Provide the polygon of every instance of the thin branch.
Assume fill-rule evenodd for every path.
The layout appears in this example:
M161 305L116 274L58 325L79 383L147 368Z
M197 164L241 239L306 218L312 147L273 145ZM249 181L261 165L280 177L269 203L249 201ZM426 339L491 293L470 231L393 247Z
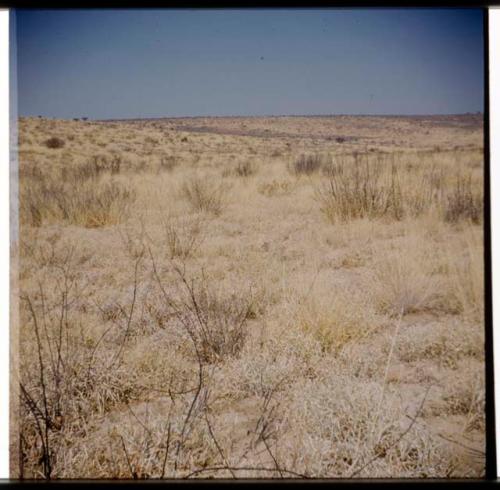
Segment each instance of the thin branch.
M222 449L217 440L213 432L207 413L205 411L205 421L206 421L209 432L210 435L224 463L230 472L234 479L237 479L237 477L233 470L231 469Z
M127 401L126 406L127 408L134 418L148 434L151 438L152 437L152 433L150 429L141 421L135 413L130 406L130 405Z
M127 463L129 468L130 473L133 478L133 479L137 479L137 473L133 470L128 454L123 437L120 434L120 437L122 445L123 450L125 454Z
M51 471L52 471L50 457L49 432L49 425L50 417L47 396L47 391L45 383L44 366L42 352L42 346L40 338L36 314L29 296L24 297L27 301L32 317L35 329L40 370L40 375L39 377L42 390L42 395L44 410L44 415L45 425L43 434L41 434L42 440L45 439L44 450L44 456L43 460L44 466L44 474L47 479L50 479Z
M169 421L166 447L165 454L162 466L162 470L161 474L160 479L163 479L164 477L167 459L168 457L170 444L171 430L171 424Z
M283 472L279 466L279 465L268 444L267 443L267 438L261 435L261 438L265 446L267 451L273 460L276 469L279 473L282 479L284 477L283 474ZM264 431L266 427L264 427L263 430Z
M135 265L134 274L134 283L133 296L129 314L128 316L127 323L124 335L119 349L115 357L110 366L111 367L118 360L119 360L121 355L124 348L125 343L127 339L130 328L137 296L138 282L138 268L141 258L140 256L136 261Z
M183 477L184 479L188 479L195 475L207 472L227 470L236 471L258 471L271 472L275 473L279 471L275 468L259 467L237 467L217 466L212 467L208 467L199 469L194 471ZM282 468L281 472L300 478L307 479L311 478L308 475L302 474L291 470L283 469Z

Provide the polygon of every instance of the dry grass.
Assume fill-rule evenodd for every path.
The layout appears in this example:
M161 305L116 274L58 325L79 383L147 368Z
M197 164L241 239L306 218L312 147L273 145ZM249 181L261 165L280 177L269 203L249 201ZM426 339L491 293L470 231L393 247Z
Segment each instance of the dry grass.
M465 225L459 238L447 244L442 248L444 268L447 273L448 283L446 289L452 298L459 306L460 312L481 322L484 316L485 299L484 294L484 273L483 269L484 263L483 259L484 243L482 229L475 226Z
M297 175L303 174L306 175L310 175L314 173L319 171L323 165L325 161L325 157L321 155L315 154L310 154L308 155L302 154L295 160L291 166L291 171Z
M273 181L264 183L259 186L259 192L264 195L269 197L290 194L294 187L292 182L288 180L283 180L279 181L274 179Z
M313 336L319 343L323 352L333 352L338 353L350 342L355 342L365 338L375 331L378 326L379 321L371 310L370 305L362 302L360 298L356 298L353 293L335 292L332 297L327 299L323 304L318 304L318 300L308 299L301 303L297 312L297 320L300 330Z
M246 161L240 162L238 164L235 171L236 175L240 176L241 177L248 177L256 174L258 169L257 170L257 166L253 161L247 160Z
M481 223L483 210L480 176L474 176L466 165L461 164L463 174L457 174L455 179L447 165L436 166L431 155L421 155L419 166L410 162L404 164L408 157L400 154L354 154L353 156L338 158L324 170L328 180L320 185L317 190L317 199L325 216L332 222L339 221L347 221L366 217L370 219L385 218L400 220L405 216L415 217L436 212L447 222L456 223L462 221L470 221L477 224Z
M183 184L182 189L182 193L189 203L194 211L206 212L217 216L221 214L224 207L227 191L227 187L222 183L217 183L195 176Z
M453 189L449 194L445 209L444 216L444 220L454 223L460 220L469 220L475 223L481 223L483 212L483 199L481 195L477 190L473 189L472 177L469 173L468 177L461 175L457 175Z
M409 313L413 313L432 310L441 307L442 301L443 281L437 276L429 273L429 264L432 260L432 254L430 250L426 250L423 243L410 243L406 247L393 251L389 250L379 251L379 259L374 263L373 275L367 277L367 281L372 289L377 306L384 312L392 316L405 315Z
M160 171L164 171L171 172L179 163L177 159L173 156L162 156L160 159L158 170Z
M19 371L11 398L19 401L18 422L13 421L12 474L26 478L189 478L476 477L484 475L484 280L482 210L482 127L468 130L447 120L436 125L395 118L282 118L216 118L103 123L30 119L20 120ZM55 134L66 144L56 151L44 143Z
M169 217L164 224L165 239L169 254L171 259L177 258L186 259L195 254L201 245L203 238L203 229L204 223L202 219L198 218L193 220L177 219Z
M317 191L317 197L323 212L330 221L334 222L338 219L345 221L352 219L368 217L373 218L389 215L393 219L401 219L403 213L400 180L397 168L392 161L389 167L385 160L372 158L365 155L355 155L353 161L343 159L334 165L331 165L328 173L330 177L327 183L323 184Z
M120 222L126 217L135 198L135 192L128 186L118 181L110 180L98 182L82 180L80 181L74 180L62 182L52 178L32 180L29 184L21 187L20 196L21 203L20 214L21 223L25 223L34 226L41 226L47 222L64 222L90 228L116 224Z

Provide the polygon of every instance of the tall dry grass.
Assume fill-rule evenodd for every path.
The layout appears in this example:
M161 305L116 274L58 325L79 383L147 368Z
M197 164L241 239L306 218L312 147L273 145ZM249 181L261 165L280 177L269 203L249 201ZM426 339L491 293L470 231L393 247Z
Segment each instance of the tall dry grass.
M128 214L135 198L134 190L125 184L112 180L103 181L98 183L90 182L61 182L51 179L32 181L28 184L23 182L20 193L21 206L20 211L20 217L21 223L33 226L40 226L45 223L56 222L64 222L90 228L116 224L121 222Z
M368 154L337 157L324 171L328 179L317 187L316 195L322 211L329 221L334 222L365 218L373 219L380 218L400 220L406 217L416 217L427 214L436 214L444 221L452 223L467 221L478 224L482 221L482 177L481 173L471 169L467 162L461 161L436 164L433 155L417 155L420 160L419 164L412 164L412 158L404 154Z
M184 182L181 190L182 194L194 210L200 212L204 212L218 216L222 213L226 201L227 193L227 186L223 183L218 183L211 180L204 179L198 176L195 176Z
M328 182L322 185L317 192L317 198L320 203L322 211L330 221L355 219L365 217L372 218L387 216L397 220L401 219L403 213L401 188L399 172L394 161L388 163L385 159L357 154L351 162L343 158L330 166Z
M20 175L20 223L32 226L41 226L45 223L56 222L62 222L87 227L100 227L119 223L127 217L134 203L136 195L134 189L127 183L113 177L120 172L121 158L117 156L110 160L104 159L96 156L86 163L67 167L63 167L59 175L51 169L44 171L38 166L34 166L22 171Z
M296 175L311 175L319 171L323 166L328 164L331 160L327 155L313 154L302 154L292 162L290 166L290 170Z

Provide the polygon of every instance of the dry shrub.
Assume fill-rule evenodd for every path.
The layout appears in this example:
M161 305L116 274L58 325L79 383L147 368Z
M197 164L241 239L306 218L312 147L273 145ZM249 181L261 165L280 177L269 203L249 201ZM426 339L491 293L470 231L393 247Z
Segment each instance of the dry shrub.
M106 413L113 405L127 400L132 392L132 378L128 372L123 372L118 365L111 369L112 359L102 359L98 356L96 339L81 324L76 306L83 302L82 289L75 278L74 265L66 262L63 267L55 266L50 268L50 272L59 285L54 294L46 284L40 284L38 293L22 294L21 311L20 378L18 382L20 401L20 464L21 478L58 478L65 469L65 449L69 442L86 432L88 425L96 415Z
M21 183L30 179L34 180L43 179L44 175L41 165L37 163L27 164L27 162L22 162L20 163L24 163L19 166L19 182Z
M346 159L340 159L331 167L329 180L318 189L316 195L322 211L330 221L334 222L338 220L345 221L364 217L373 218L387 216L398 220L402 218L403 214L402 195L398 172L393 162L388 166L384 160L379 158L371 158L365 155L355 154L352 163Z
M442 205L446 188L445 183L445 176L444 169L431 168L430 170L424 171L420 178L416 177L413 179L408 175L406 178L408 179L405 191L405 205L408 215L414 217L420 216L426 212L428 212L434 208L440 209Z
M484 362L484 333L482 325L464 321L458 317L453 321L441 322L437 320L428 322L411 327L407 327L399 334L396 351L398 358L405 363L411 363L429 360L454 370L458 369L460 363L469 358L473 358L480 362Z
M440 256L445 269L449 301L457 305L460 311L465 315L482 322L484 318L485 297L484 292L484 240L482 230L474 225L464 226L462 237L445 243L440 250Z
M20 237L20 269L21 274L28 273L36 275L37 272L46 268L52 268L62 270L67 269L72 262L82 267L89 260L91 256L89 252L78 247L73 240L64 239L61 230L56 230L42 237L40 228L32 228L24 231L23 238Z
M377 328L378 323L369 305L353 298L353 296L345 293L337 293L330 299L322 302L313 298L301 303L298 310L296 320L301 331L313 336L319 343L323 352L341 352L348 343L359 341L372 333Z
M290 168L292 172L296 175L311 175L316 172L320 170L325 160L325 156L318 154L302 154L293 162Z
M66 166L61 169L61 177L64 182L72 182L75 184L89 180L96 180L106 174L115 175L121 173L122 161L121 156L115 155L110 159L103 155L94 155L88 162L79 164L74 166Z
M460 174L456 176L453 188L447 197L447 201L445 205L444 214L445 221L455 223L460 220L466 220L476 224L481 222L483 213L483 196L473 188L472 175L465 176Z
M248 177L256 174L257 172L257 168L256 164L252 161L248 160L241 162L239 162L235 169L235 173L237 176L244 177Z
M225 204L225 200L227 192L227 188L223 183L219 183L199 177L193 177L185 182L181 189L183 195L188 201L195 211L207 212L217 216L221 214Z
M233 292L230 296L215 289L213 285L203 273L198 277L188 277L184 266L180 267L172 261L172 268L178 278L177 282L178 286L176 292L168 293L159 272L154 258L151 253L154 276L157 284L163 296L164 306L169 317L173 319L187 336L186 341L191 341L199 363L214 363L237 354L243 346L247 333L246 324L252 310L252 300L250 294L240 294Z
M184 416L189 407L183 399L175 399L176 404L168 399L162 403L127 403L124 409L113 417L105 419L106 423L84 435L84 445L91 450L83 452L75 445L66 447L66 465L65 478L78 479L84 475L88 478L101 479L135 480L168 478L179 477L174 470L176 447L180 442L180 438ZM201 439L199 423L190 430L192 440ZM215 457L213 453L208 451L208 445L201 443L199 448ZM187 456L182 458L181 463L186 465Z
M476 368L472 373L448 391L444 398L446 405L446 410L448 414L465 416L466 420L464 428L465 432L476 430L485 431L485 386L484 373L481 368Z
M330 370L322 379L306 380L297 385L285 419L288 426L294 428L293 437L287 444L287 461L294 461L297 471L313 475L317 478L361 478L406 477L417 474L435 477L447 473L449 462L447 455L443 454L441 442L420 425L412 422L412 418L418 418L421 414L418 408L425 400L424 392L415 400L417 408L407 411L398 395L386 394L383 400L383 409L379 410L382 388L379 383L355 378Z
M129 187L117 181L97 182L90 181L84 182L71 181L67 182L60 182L50 178L26 181L21 189L21 203L20 216L21 222L33 226L40 226L47 221L59 221L86 227L98 227L120 223L127 216L135 199L135 192Z
M416 217L426 213L432 213L441 217L447 222L469 221L476 224L481 222L483 209L481 180L468 171L469 163L463 159L440 156L433 152L421 153L361 154L339 157L329 165L323 166L323 173L329 180L317 189L317 198L325 215L331 222L352 220L366 217L370 219L385 217L398 220L405 216ZM449 178L452 171L459 167L458 173L454 180Z
M273 181L260 184L258 188L258 192L268 197L283 195L287 195L292 191L294 187L292 182L288 180L278 180L274 179Z
M482 321L484 313L484 272L482 231L474 225L466 225L460 238L450 241L444 236L434 243L429 243L427 239L417 234L407 236L398 244L398 248L379 250L375 255L374 271L367 276L366 287L373 292L375 300L380 308L386 313L393 315L424 311L429 311L453 314L461 314L475 321Z
M406 171L403 177L405 187L404 192L405 206L408 215L415 217L419 216L435 207L440 208L444 199L446 188L446 179L445 168L432 164L428 166L424 163L420 169L410 161L405 167ZM422 157L422 163L425 162L425 157Z
M142 219L141 219L139 223L128 223L124 226L118 227L117 231L126 253L131 259L135 260L145 255L147 244L147 235L146 228Z
M246 325L250 308L250 303L248 299L234 294L227 296L218 293L209 287L204 278L196 285L186 285L189 291L189 298L187 304L195 310L188 308L189 312L187 319L190 332L198 346L201 359L206 362L216 362L236 355L241 350L247 334Z
M374 296L375 302L382 312L395 316L435 309L441 309L443 304L443 280L436 275L431 274L429 264L433 257L432 253L424 248L421 243L410 243L401 250L384 250L380 252L379 259L374 262L374 272L368 275L367 286Z
M261 328L258 336L250 335L239 356L229 360L222 366L215 382L225 386L227 390L235 399L248 400L256 396L264 396L273 391L278 399L283 400L288 396L290 388L293 384L305 377L310 378L315 377L317 364L324 358L320 343L311 335L298 328L297 313L286 310L273 323L263 320L264 324L256 324L254 328Z
M59 149L64 147L66 142L62 139L58 137L52 137L48 139L44 142L44 143L47 148L54 149Z
M203 224L203 220L199 218L194 220L182 219L175 219L170 217L163 223L167 248L171 259L177 258L186 259L194 255L200 246L203 239L202 232Z
M159 163L158 170L160 172L171 172L174 168L178 166L178 162L179 163L177 158L173 156L162 156Z

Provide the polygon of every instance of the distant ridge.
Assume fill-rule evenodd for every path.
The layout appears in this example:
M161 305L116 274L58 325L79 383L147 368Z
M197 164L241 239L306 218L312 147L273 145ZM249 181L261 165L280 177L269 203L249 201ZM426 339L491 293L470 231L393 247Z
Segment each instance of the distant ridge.
M282 115L223 115L187 116L177 116L145 117L116 118L94 119L88 119L95 122L114 122L137 121L152 121L198 119L254 119L277 118L351 118L364 117L387 118L416 119L427 119L431 118L442 119L448 119L470 117L477 119L484 119L484 112L476 113L439 114L417 114L413 115L405 114L314 114L310 115L304 114Z

